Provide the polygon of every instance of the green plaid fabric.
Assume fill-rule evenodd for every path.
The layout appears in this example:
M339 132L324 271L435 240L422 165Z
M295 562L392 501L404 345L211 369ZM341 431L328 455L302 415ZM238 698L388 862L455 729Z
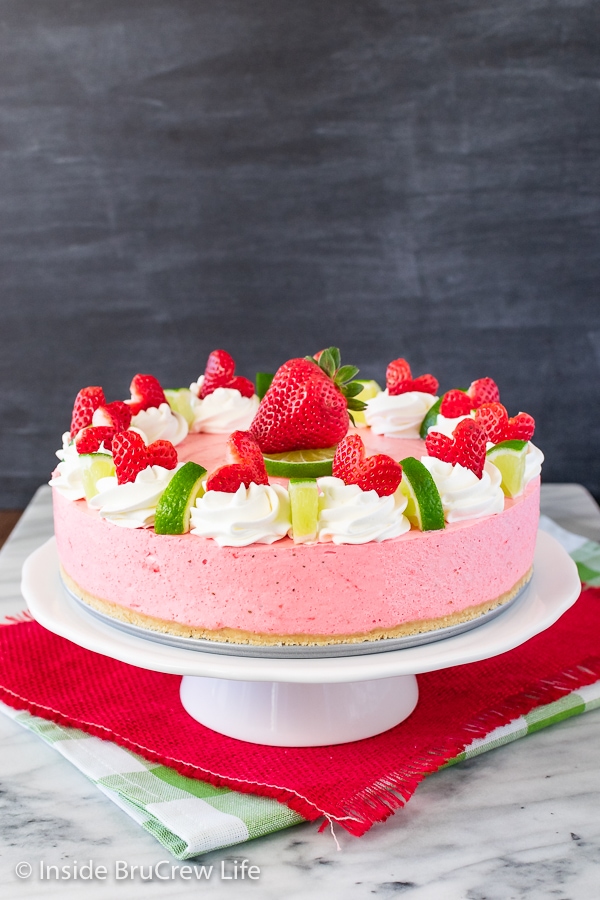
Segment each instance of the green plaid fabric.
M208 851L226 847L285 828L303 821L300 816L275 800L216 787L196 779L187 778L162 765L151 763L111 742L88 735L78 729L61 726L0 703L0 711L51 745L90 779L108 797L151 834L178 859L188 859ZM511 742L567 718L600 706L600 682L595 682L549 704L538 707L528 714L494 730L484 738L474 740L459 756L449 762L448 766ZM576 561L582 581L591 586L600 586L600 545L566 531L543 516L541 526L558 539Z

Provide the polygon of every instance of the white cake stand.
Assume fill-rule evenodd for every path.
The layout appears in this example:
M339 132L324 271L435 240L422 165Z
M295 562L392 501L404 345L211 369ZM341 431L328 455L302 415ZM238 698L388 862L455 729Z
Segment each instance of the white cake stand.
M54 538L30 555L23 568L22 592L35 619L47 629L93 651L145 669L182 675L181 703L193 718L215 731L246 741L279 746L316 746L348 742L379 734L407 718L417 705L418 691L415 675L493 657L516 647L552 625L577 599L581 587L576 566L557 541L544 532L538 532L533 577L525 593L497 617L465 633L423 645L367 655L329 658L287 659L224 655L173 647L130 634L95 619L68 595L60 579Z

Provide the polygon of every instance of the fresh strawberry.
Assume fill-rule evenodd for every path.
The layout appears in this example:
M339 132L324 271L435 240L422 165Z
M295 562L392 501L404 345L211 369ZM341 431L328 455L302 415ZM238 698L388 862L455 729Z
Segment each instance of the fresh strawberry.
M426 448L429 456L435 457L452 465L459 464L473 471L480 480L482 476L486 457L486 445L487 437L485 429L473 419L467 418L458 423L453 433L453 439L438 432L430 432L426 439Z
M412 379L411 369L407 361L402 358L391 361L386 370L386 386L389 394L394 395L405 392L404 390L397 391L396 389Z
M499 388L491 378L487 377L472 382L467 392L472 401L473 408L478 408L484 404L498 402L500 398Z
M333 476L340 478L347 484L356 484L364 491L374 490L380 496L385 496L393 494L400 484L402 477L402 466L390 457L384 454L376 454L366 458L363 440L357 435L349 435L342 440L337 447L333 462L332 471Z
M439 382L432 374L426 374L413 379L410 383L410 390L413 391L434 395L438 392Z
M535 431L535 421L532 416L526 413L520 412L517 416L513 417L508 420L506 435L503 440L515 439L528 441L532 439Z
M436 395L439 384L437 379L433 376L429 374L423 375L413 380L410 367L407 361L402 357L391 362L388 366L386 372L386 387L390 396L396 396L407 392L414 391Z
M116 432L127 430L130 426L132 415L131 406L122 401L114 401L109 404L98 407L93 414L92 425L97 426L103 426L111 428Z
M237 376L226 386L229 388L238 390L243 397L250 398L254 395L255 391L254 383L250 380L242 376Z
M336 444L346 435L349 425L349 410L362 410L366 405L355 398L362 389L362 385L352 380L359 370L353 366L340 366L339 349L329 348L321 354L318 364L312 357L291 359L278 369L249 429L256 439L263 453L274 453L292 450L322 448Z
M472 402L470 397L464 392L457 389L453 389L444 394L440 407L440 413L447 418L456 418L460 416L469 415L472 408Z
M231 355L224 350L217 349L211 352L208 358L204 374L204 378L200 393L200 400L214 392L217 388L222 387L237 389L245 397L252 397L254 393L254 384L248 379L241 376L235 376L235 363Z
M159 382L154 376L146 374L136 374L133 379L130 386L131 400L127 402L133 416L137 415L141 411L153 407L157 407L167 402L164 392Z
M471 418L460 421L453 432L455 448L454 450L455 462L472 471L481 480L486 459L486 451L487 435L485 429Z
M147 450L149 457L149 465L157 465L169 470L173 469L177 466L178 460L176 449L170 441L166 440L157 440L147 446Z
M475 412L475 421L485 429L489 441L495 444L506 439L505 435L508 425L508 415L506 409L502 403L496 402L483 404Z
M111 450L112 446L112 440L115 433L114 429L110 427L100 426L87 426L79 431L75 438L75 446L78 454L96 453L103 443L107 450Z
M118 484L122 484L134 481L139 472L148 467L151 463L148 449L140 435L133 431L125 431L115 435L112 442L112 450Z
M347 484L355 483L354 479L360 471L361 466L365 458L365 451L364 444L361 437L357 434L352 434L345 437L337 446L332 466L332 472L333 476L341 479Z
M247 487L254 481L252 469L246 466L239 464L233 464L220 467L211 474L207 480L206 487L207 491L211 490L229 493L235 493L242 483Z
M233 464L241 465L250 470L252 474L252 481L257 484L269 484L262 452L256 440L250 432L236 431L230 435L227 446L227 459Z
M453 463L455 462L454 454L455 446L453 439L439 432L430 431L427 436L425 441L427 453L429 456L437 458L444 462Z
M86 427L92 424L92 418L94 413L97 408L105 404L105 396L102 388L98 386L91 386L81 389L76 397L73 409L70 430L70 435L73 439L82 428Z

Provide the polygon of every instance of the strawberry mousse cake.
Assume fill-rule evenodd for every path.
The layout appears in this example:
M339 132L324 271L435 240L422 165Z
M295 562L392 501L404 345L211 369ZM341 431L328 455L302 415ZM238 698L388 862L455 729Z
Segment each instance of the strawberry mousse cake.
M135 375L129 399L107 402L101 387L86 387L78 394L52 479L56 540L64 586L81 601L108 616L152 631L211 641L264 646L352 644L431 632L473 620L514 599L531 577L539 513L539 477L543 455L532 442L535 424L526 412L510 417L491 378L479 378L466 390L440 391L433 375L413 376L407 361L397 358L388 365L385 387L356 379L357 367L341 364L336 347L313 356L286 361L274 375L262 399L255 394L253 381L235 374L235 362L223 349L211 352L203 374L188 388L165 391L153 375Z

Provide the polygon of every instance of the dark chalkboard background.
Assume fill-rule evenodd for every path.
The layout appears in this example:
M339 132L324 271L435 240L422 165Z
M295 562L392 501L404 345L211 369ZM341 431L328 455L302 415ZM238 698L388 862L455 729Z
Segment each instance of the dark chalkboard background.
M529 410L539 421L536 441L546 451L545 479L579 481L600 495L600 304L598 296L600 269L600 20L597 0L353 0L121 0L0 0L0 428L1 506L23 505L49 473L78 388L101 383L111 399L125 396L133 373L150 370L167 386L186 385L201 372L209 350L222 345L235 355L241 375L274 368L286 359L336 342L365 375L382 378L388 360L407 355L417 373L433 370L445 389L488 374L499 382L508 411Z

